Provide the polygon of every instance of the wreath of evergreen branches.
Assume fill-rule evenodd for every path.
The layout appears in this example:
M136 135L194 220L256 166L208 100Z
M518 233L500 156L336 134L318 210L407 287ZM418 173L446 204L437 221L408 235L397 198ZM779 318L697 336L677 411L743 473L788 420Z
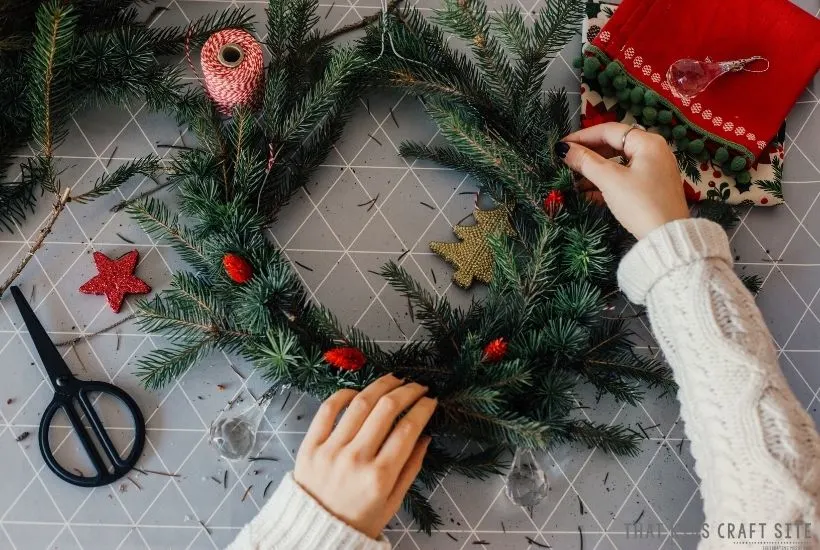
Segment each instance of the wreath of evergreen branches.
M500 472L505 448L520 446L542 449L572 441L619 454L637 453L640 437L621 426L591 422L579 410L578 389L586 383L624 403L637 404L646 387L658 387L672 395L675 389L667 366L634 353L626 321L606 315L607 305L617 292L614 272L627 237L606 210L584 201L572 190L572 176L553 155L553 144L570 130L568 101L563 90L542 91L549 62L578 28L584 5L578 0L548 0L529 27L514 7L491 16L482 0L447 0L430 22L413 9L382 18L355 46L333 47L317 30L316 0L270 0L266 46L271 54L260 112L241 107L225 120L201 90L191 90L175 106L176 116L196 135L197 145L174 156L167 176L180 197L178 212L153 198L130 206L130 212L148 233L171 244L191 269L174 273L169 289L138 305L138 321L143 331L164 334L173 344L146 354L139 362L139 373L146 386L154 389L172 382L214 349L235 353L254 364L273 385L288 385L323 399L340 388L361 388L387 372L428 385L440 404L427 430L434 438L420 477L404 502L421 529L429 532L440 520L424 496L450 470L480 479ZM402 143L401 155L431 160L467 173L509 213L516 237L493 236L494 274L487 298L461 310L425 289L396 262L386 264L380 274L409 301L428 335L389 352L358 329L342 326L330 310L314 302L281 252L265 237L266 228L332 148L350 114L353 101L374 84L402 88L416 94L448 143L444 146ZM368 360L359 371L342 371L327 364L323 353L341 346L357 347ZM224 272L222 260L227 253L243 256L254 268L252 279L237 285ZM484 360L483 346L501 336L509 342L508 354L496 364ZM551 216L543 210L544 196L555 189L565 196L563 207ZM448 451L464 440L478 441L483 451L468 453ZM456 50L447 42L447 32L468 43L469 53Z

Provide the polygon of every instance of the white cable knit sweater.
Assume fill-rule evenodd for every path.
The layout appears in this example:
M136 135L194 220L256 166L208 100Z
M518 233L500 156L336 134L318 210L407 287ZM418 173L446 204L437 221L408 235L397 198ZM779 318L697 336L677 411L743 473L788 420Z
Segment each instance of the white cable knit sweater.
M710 525L710 537L702 539L699 549L738 548L736 542L718 538L717 525L722 522L767 523L766 540L774 542L774 523L811 523L815 541L799 548L820 548L820 441L812 421L791 392L779 368L772 339L751 296L733 272L728 239L720 227L710 221L690 219L673 222L653 231L630 251L619 266L619 286L633 302L646 305L655 334L680 386L678 397L701 484L706 520ZM390 545L384 538L374 542L331 515L288 476L256 518L244 528L228 550L389 550Z

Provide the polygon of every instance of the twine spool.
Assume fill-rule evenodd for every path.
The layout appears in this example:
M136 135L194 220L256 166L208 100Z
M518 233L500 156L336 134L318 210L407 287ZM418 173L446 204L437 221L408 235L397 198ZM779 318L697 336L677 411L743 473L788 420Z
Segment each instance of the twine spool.
M226 29L210 36L203 46L201 52L201 64L205 89L221 113L230 115L235 107L239 105L257 106L261 95L264 74L262 49L253 36L241 29Z

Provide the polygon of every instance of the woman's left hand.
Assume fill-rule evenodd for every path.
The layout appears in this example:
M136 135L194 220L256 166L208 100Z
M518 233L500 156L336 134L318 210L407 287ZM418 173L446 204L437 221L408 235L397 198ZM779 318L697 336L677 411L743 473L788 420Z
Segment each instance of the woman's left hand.
M392 375L386 375L359 392L351 389L340 390L323 403L311 424L297 456L294 472L294 480L329 511L355 529L375 539L398 510L404 497L421 468L431 438L420 435L434 412L437 402L425 396L427 388L415 383L407 384ZM335 422L344 409L344 414Z

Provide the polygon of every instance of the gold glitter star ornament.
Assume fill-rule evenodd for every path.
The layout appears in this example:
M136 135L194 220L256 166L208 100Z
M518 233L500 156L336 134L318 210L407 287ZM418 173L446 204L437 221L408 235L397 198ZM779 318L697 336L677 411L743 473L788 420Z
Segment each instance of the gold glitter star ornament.
M465 289L470 287L474 279L486 284L491 281L493 272L493 254L488 242L489 235L503 234L513 236L515 232L509 221L507 213L504 208L497 208L490 210L483 210L476 208L473 214L476 221L474 225L458 225L454 227L454 231L460 242L440 242L434 241L430 243L430 248L436 253L456 268L453 279L456 284Z

